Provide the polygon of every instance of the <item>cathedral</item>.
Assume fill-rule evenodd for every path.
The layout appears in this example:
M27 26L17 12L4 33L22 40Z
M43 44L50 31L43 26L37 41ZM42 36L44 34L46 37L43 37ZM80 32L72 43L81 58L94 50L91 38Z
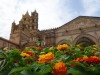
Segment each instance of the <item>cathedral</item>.
M31 46L36 45L37 40L38 41L41 41L41 45L45 47L55 46L57 45L66 43L68 40L72 40L70 41L74 44L84 43L84 47L85 46L96 44L100 44L100 17L86 16L79 16L72 20L67 23L64 24L60 27L52 29L45 30L41 30L41 32L38 28L38 14L36 10L33 13L32 11L30 16L27 10L26 14L22 15L22 17L20 21L19 20L19 24L17 24L14 22L13 21L10 35L10 39L9 40L3 39L5 38L0 37L0 48L2 48L6 46L10 48L18 47L22 48L23 47L27 47Z

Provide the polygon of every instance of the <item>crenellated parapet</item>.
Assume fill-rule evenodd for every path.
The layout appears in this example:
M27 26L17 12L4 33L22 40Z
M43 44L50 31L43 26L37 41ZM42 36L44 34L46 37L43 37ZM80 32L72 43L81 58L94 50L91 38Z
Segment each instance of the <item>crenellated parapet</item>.
M12 32L12 34L18 32L19 31L19 27L20 26L16 25L15 20L12 24L11 34Z

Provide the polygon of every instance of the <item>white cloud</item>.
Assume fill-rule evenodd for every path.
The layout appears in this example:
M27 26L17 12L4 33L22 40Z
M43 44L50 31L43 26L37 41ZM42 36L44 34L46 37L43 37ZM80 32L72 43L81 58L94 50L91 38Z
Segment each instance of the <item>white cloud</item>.
M95 13L99 11L100 7L100 5L99 7L100 3L99 0L82 0L83 8L84 8L84 12L79 12L79 10L72 7L71 6L71 0L9 0L11 1L7 0L1 0L0 3L0 36L1 36L8 39L10 35L11 25L14 20L15 20L16 23L18 23L22 17L22 15L26 13L27 9L28 10L30 14L32 12L36 9L39 14L39 27L40 31L42 29L46 29L51 28L58 27L69 21L74 18L81 14L84 15L95 15ZM77 3L76 1L75 3Z
M96 15L96 12L100 11L99 8L100 10L100 0L82 0L83 5L84 9L84 14L89 16L94 15Z
M1 21L0 24L0 29L1 29L0 33L3 33L1 34L0 35L1 36L2 36L6 38L9 38L11 26L11 23L15 20L16 23L17 21L17 24L22 17L22 14L25 14L27 10L30 12L34 11L36 9L39 14L39 29L42 30L40 29L45 29L57 27L63 24L63 20L59 18L60 16L63 17L61 16L67 13L60 12L62 8L61 9L61 5L60 0L44 0L46 1L42 0L37 0L39 1L35 0L29 0L31 1L23 0L10 0L10 2L6 0L2 0L4 1L0 1L0 9L1 7L0 16L1 16L0 21ZM68 17L68 16L69 15L65 16Z

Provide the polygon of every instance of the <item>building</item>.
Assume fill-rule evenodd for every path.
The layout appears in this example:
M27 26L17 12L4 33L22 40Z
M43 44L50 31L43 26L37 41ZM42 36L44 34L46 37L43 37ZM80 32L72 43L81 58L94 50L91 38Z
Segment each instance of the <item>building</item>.
M8 40L1 37L0 38L0 49L4 49L2 48L8 47L9 49L18 48L19 48L19 45Z
M14 23L13 21L11 31L10 37L10 40L9 41L15 44L17 45L15 46L19 45L19 47L23 47L35 45L35 43L37 40L41 41L41 45L44 46L56 46L56 45L65 43L69 40L73 41L72 42L72 43L77 44L82 42L84 43L84 47L85 46L96 44L99 44L100 42L100 17L84 16L80 16L74 19L67 23L66 23L60 27L52 29L45 30L41 30L41 32L38 28L38 14L35 10L34 12L32 12L30 16L28 12L26 12L26 14L22 16L22 19L18 22L20 23L16 25L15 21Z

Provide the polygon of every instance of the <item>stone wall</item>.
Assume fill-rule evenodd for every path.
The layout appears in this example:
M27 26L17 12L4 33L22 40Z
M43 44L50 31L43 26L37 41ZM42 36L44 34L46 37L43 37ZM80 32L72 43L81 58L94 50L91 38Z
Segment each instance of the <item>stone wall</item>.
M8 47L8 49L19 48L19 45L12 42L8 40L1 37L0 38L0 49L4 49L2 48Z

